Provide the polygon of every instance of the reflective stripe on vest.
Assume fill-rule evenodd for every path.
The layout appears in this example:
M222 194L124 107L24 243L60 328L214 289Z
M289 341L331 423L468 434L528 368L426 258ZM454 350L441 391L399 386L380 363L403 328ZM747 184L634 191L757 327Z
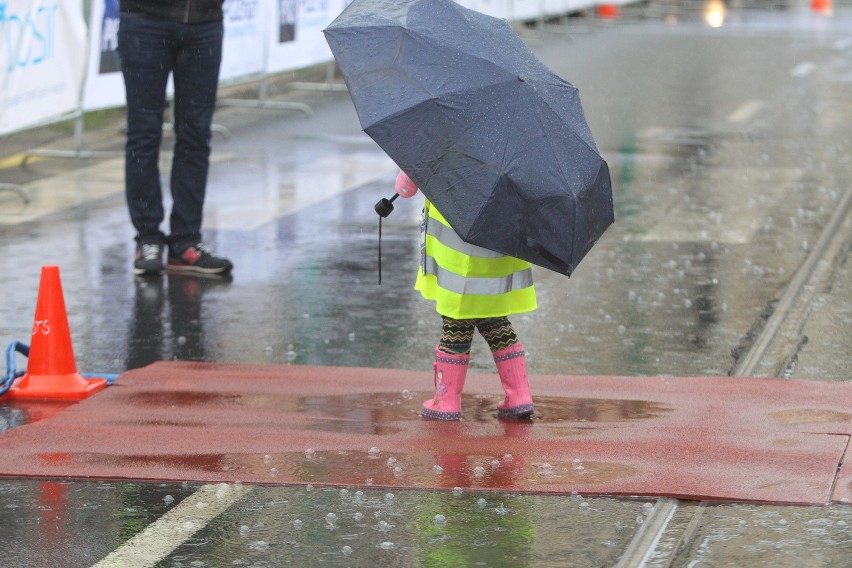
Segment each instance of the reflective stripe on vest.
M458 235L446 222L440 212L427 202L424 211L426 225L424 238L427 244L423 249L422 269L424 274L436 276L438 288L461 295L474 295L497 296L531 287L533 283L531 265L527 262L465 242Z
M461 276L440 267L433 257L427 256L425 262L425 274L436 276L438 287L459 294L494 295L501 295L516 290L527 288L533 285L532 272L531 268L502 277L477 277L473 278Z
M429 224L427 234L434 237L447 247L454 250L471 257L488 258L500 258L506 256L501 253L496 252L471 244L464 242L453 229L432 217L436 222Z

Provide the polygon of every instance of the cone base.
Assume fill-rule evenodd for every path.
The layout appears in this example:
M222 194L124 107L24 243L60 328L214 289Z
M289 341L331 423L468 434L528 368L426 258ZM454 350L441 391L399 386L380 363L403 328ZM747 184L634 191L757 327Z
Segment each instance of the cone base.
M108 385L108 380L104 378L87 379L78 373L71 373L63 375L41 375L33 376L25 375L16 381L6 394L7 398L18 399L82 400L103 389Z

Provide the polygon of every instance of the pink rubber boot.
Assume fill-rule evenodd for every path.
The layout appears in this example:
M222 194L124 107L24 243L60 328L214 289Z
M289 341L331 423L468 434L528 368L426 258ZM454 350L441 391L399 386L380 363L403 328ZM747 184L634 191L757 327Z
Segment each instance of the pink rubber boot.
M434 364L434 374L435 394L433 398L424 402L422 406L421 415L426 418L438 420L461 420L461 393L463 388L470 357L470 354L450 354L440 351L436 346L436 360Z
M529 418L533 413L534 408L528 380L528 376L524 346L519 343L493 353L494 358L506 398L498 406L498 417L505 418Z

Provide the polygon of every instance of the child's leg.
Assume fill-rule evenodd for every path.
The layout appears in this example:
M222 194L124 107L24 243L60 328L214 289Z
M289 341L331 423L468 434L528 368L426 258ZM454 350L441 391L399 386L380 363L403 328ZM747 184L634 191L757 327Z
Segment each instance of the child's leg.
M477 320L477 328L488 343L493 355L505 394L505 398L498 406L498 416L506 418L526 418L532 415L534 409L528 379L528 375L524 347L519 341L512 325L506 317Z
M421 413L424 417L441 420L461 420L461 393L463 388L470 357L469 353L475 328L474 322L467 320L456 320L452 318L444 317L441 339L436 348L436 359L434 365L434 381L435 393L433 398L423 403Z
M469 354L470 352L475 329L475 320L458 320L450 317L442 316L443 323L441 336L438 349L446 353L455 354Z
M508 348L519 343L519 340L510 322L507 317L493 318L474 320L476 327L487 343L492 353Z

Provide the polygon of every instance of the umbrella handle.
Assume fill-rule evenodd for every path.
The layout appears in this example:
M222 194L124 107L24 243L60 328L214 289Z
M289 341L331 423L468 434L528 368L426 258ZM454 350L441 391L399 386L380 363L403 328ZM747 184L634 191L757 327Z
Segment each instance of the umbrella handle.
M382 226L382 217L379 217L379 228L378 251L378 284L381 285L382 281L382 253L381 248Z
M381 284L382 280L381 272L382 268L381 242L382 230L382 219L388 216L394 209L392 202L399 196L395 193L390 199L384 198L377 202L374 208L380 217L379 218L379 229L378 252L378 283Z
M385 218L393 211L394 207L392 202L400 195L396 193L389 199L383 198L373 207L379 216L379 230L378 253L378 283L381 284L382 280L381 272L382 268L381 242L382 230L382 218Z
M394 209L392 202L399 196L396 192L390 199L383 198L373 207L378 215L383 218L387 217Z

